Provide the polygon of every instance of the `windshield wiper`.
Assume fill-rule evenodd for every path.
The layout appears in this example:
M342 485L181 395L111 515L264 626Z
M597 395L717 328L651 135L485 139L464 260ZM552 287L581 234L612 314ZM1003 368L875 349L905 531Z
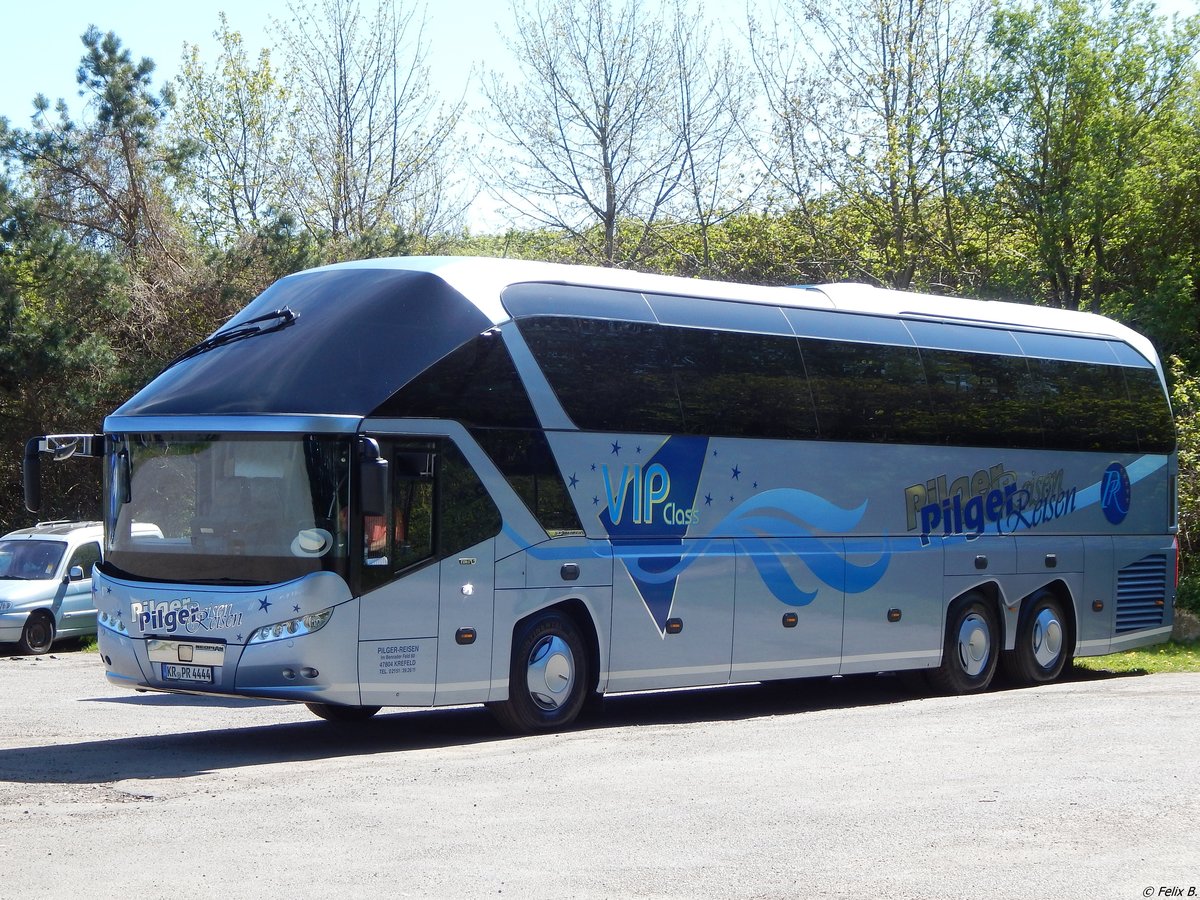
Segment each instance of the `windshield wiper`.
M217 347L257 335L280 330L294 323L299 316L287 306L247 320L225 330L216 333L196 344L173 359L164 367L164 371L185 360L201 354Z

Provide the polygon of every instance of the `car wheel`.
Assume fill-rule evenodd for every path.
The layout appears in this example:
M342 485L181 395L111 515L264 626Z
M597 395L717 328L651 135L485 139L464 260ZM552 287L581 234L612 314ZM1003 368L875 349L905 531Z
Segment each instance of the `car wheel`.
M55 634L55 623L53 618L45 612L35 612L30 616L25 625L18 643L20 652L27 655L42 655L49 651L54 640Z

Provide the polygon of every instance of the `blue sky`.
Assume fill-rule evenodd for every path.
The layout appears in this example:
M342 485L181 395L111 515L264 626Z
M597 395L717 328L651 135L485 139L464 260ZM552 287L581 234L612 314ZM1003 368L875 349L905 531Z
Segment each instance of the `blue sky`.
M219 25L219 13L225 10L231 27L242 32L245 44L251 55L270 43L266 32L271 18L287 20L287 0L188 0L170 4L157 0L50 0L45 5L29 0L5 0L0 29L0 114L17 126L28 125L34 94L44 93L53 101L63 97L77 116L82 107L74 77L83 49L80 37L90 24L115 33L136 58L148 56L156 62L154 84L159 87L178 72L185 42L200 45L202 60L211 65L220 50L212 35ZM444 0L428 4L427 30L436 87L445 99L456 99L463 91L472 62L496 59L507 51L496 33L495 22L511 18L506 0Z

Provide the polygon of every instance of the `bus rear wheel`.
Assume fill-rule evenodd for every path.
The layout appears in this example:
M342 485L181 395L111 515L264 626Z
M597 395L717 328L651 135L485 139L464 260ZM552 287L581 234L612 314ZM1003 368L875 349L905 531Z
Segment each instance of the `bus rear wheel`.
M520 624L514 634L509 683L509 699L488 705L503 728L515 733L528 733L554 730L568 726L577 717L587 698L590 675L586 650L579 628L570 616L557 610L550 610L535 615Z
M954 603L949 610L941 665L928 673L928 681L932 688L941 693L955 695L978 693L987 690L996 671L1000 648L997 618L993 608L979 592L971 592Z
M1020 684L1039 684L1051 682L1059 677L1071 655L1068 646L1069 632L1061 599L1050 590L1042 590L1031 596L1024 606L1018 623L1014 650L1005 654L1002 663L1005 676Z
M311 702L305 704L312 714L328 721L337 722L357 722L364 721L374 716L382 708L378 706L349 706Z

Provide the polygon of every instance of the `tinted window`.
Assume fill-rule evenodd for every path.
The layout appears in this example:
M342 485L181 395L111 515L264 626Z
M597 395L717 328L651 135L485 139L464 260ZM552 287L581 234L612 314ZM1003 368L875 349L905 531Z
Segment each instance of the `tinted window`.
M862 344L813 339L800 339L802 355L816 406L817 423L821 440L928 443L938 438L938 429L930 418L929 397L919 354L915 347Z
M1038 387L1037 402L1048 444L1056 449L1137 452L1137 418L1140 412L1129 403L1122 369L1115 366L1042 359L1029 359L1029 367Z
M879 317L785 309L791 325L809 335L795 339L773 335L567 317L523 319L518 325L570 418L583 430L971 446L1167 452L1174 444L1173 422L1154 369L1117 367L1112 342L1025 333L934 323L910 323L924 349L911 343L904 323ZM1063 351L1070 360L1020 356L1016 339L1042 352ZM667 308L665 298L652 298L652 306ZM868 336L883 343L862 343Z
M816 420L797 342L791 337L677 328L667 330L686 432L696 434L803 439L816 437Z
M938 429L938 443L963 446L1042 447L1042 434L1038 405L1039 395L1024 357L992 356L986 354L921 349L921 355L929 385L933 419Z
M1154 369L1124 369L1130 404L1137 413L1135 420L1138 436L1139 449L1144 452L1167 453L1174 449L1176 443L1174 420L1161 383Z
M566 485L554 459L544 433L533 430L526 431L493 429L480 429L472 432L473 436L501 471L510 485L548 533L582 530L575 508L568 494Z
M437 473L439 492L438 552L440 556L453 555L498 534L502 526L501 515L476 473L456 446L446 442L439 458Z
M520 330L568 415L583 430L664 433L679 433L684 427L663 327L641 322L626 322L568 317L540 317L520 321Z
M538 422L503 340L497 332L489 331L468 342L439 361L385 401L372 415L380 416L452 419L469 426L537 428Z

